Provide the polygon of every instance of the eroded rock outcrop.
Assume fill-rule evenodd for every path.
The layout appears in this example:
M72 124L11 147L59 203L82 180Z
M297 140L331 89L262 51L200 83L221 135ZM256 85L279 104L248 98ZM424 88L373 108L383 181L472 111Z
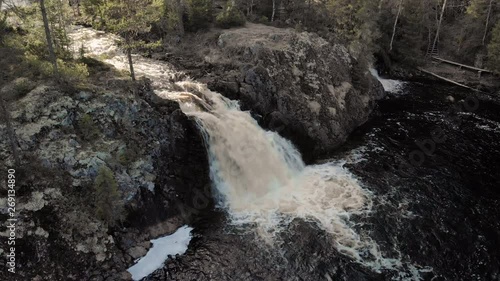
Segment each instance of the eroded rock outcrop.
M21 162L18 166L14 164L5 122L0 122L0 169L4 172L8 168L16 168L18 206L16 213L18 220L16 232L17 275L1 277L8 271L0 273L1 280L129 280L131 276L124 270L148 250L150 239L173 232L182 224L189 222L191 216L182 212L178 205L192 205L193 193L204 189L209 182L207 157L202 140L193 122L183 115L176 102L158 99L150 88L147 81L135 84L125 81L115 80L112 90L98 87L92 90L64 93L59 86L39 85L17 101L7 101ZM95 210L95 192L93 183L101 166L108 166L113 173L124 202L127 217L123 223L111 228L97 218ZM5 264L8 231L3 224L0 229L0 261ZM8 217L6 191L0 195L0 216L3 221Z
M231 98L242 100L244 106L262 116L262 126L278 131L297 145L307 160L329 152L344 142L350 132L366 121L375 104L375 100L381 98L384 94L379 82L350 55L344 46L331 43L315 34L305 32L299 33L291 29L282 29L249 23L246 27L228 30L221 33L212 48L203 48L200 55L209 67L205 67L209 73L200 78L208 83L209 87L222 93Z

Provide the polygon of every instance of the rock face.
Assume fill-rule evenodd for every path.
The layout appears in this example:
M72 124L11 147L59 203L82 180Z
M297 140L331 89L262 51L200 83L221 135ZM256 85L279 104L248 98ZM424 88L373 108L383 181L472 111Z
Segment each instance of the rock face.
M112 90L100 88L94 90L65 93L57 86L38 86L21 99L7 103L21 160L19 165L14 164L5 122L0 122L0 171L15 167L17 179L17 214L18 222L16 248L18 260L18 280L130 280L125 270L134 260L145 253L150 239L173 232L181 225L189 222L191 213L184 212L179 206L191 206L193 197L209 184L207 157L202 139L195 125L180 110L175 102L158 99L150 89L147 80L135 86L129 82L117 80ZM96 217L93 182L100 168L105 165L112 170L124 202L127 218L118 227L109 228ZM6 192L0 195L0 216L3 222L8 218ZM7 252L7 230L3 224L0 229L1 251ZM0 273L1 280L16 280L9 276L1 277L9 272L5 270ZM1 255L0 261L5 264L5 255Z
M246 27L225 31L218 37L216 45L208 51L204 50L203 58L211 67L210 74L203 77L210 87L232 98L241 100L244 106L262 117L261 124L265 127L278 131L297 145L307 160L329 152L344 142L352 130L365 122L375 105L375 100L383 97L384 93L380 84L367 70L362 68L349 54L344 46L330 43L315 34L305 32L299 33L290 29L283 29L248 23Z

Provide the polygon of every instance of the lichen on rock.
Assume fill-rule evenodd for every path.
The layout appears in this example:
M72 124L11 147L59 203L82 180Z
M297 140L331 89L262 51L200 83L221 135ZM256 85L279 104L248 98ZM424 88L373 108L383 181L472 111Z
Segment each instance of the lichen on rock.
M21 161L19 166L15 165L9 138L0 138L0 170L10 167L16 167L17 188L16 197L18 252L20 266L24 269L20 276L24 280L35 280L43 275L44 280L60 280L58 273L76 280L105 280L120 280L129 276L125 271L148 247L149 240L172 232L178 227L188 222L190 218L181 214L176 205L182 203L191 204L192 193L197 189L203 189L208 183L208 164L202 140L193 122L183 115L176 102L157 99L147 80L133 83L117 79L112 90L98 85L91 90L80 90L68 93L55 84L39 85L16 99L8 101L8 109ZM109 227L97 217L95 194L93 183L99 170L103 166L109 167L115 178L126 212L124 220L115 227ZM7 217L6 192L0 195L0 216ZM7 135L6 123L0 120L0 136ZM0 229L0 239L5 239L9 233L4 224ZM6 251L7 243L1 243L0 251ZM193 177L186 167L197 173L198 177ZM81 122L83 116L87 121Z

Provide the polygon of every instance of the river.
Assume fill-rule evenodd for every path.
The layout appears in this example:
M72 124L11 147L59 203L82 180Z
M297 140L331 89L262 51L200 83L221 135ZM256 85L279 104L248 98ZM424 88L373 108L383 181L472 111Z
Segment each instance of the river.
M249 113L241 110L238 103L210 90L204 85L191 80L167 63L134 56L136 74L150 79L158 96L178 101L183 112L195 120L204 136L209 156L210 170L217 207L212 213L202 215L193 226L195 235L185 255L173 260L147 278L151 280L451 280L500 280L500 209L499 205L500 161L500 105L497 99L445 85L427 82L402 82L380 79L390 92L387 99L381 101L373 118L355 132L347 143L334 158L324 160L319 164L306 166L296 148L287 140L275 133L262 129ZM126 58L116 45L118 37L78 26L70 34L76 46L85 45L85 53L123 70L128 69ZM451 94L457 103L446 101Z

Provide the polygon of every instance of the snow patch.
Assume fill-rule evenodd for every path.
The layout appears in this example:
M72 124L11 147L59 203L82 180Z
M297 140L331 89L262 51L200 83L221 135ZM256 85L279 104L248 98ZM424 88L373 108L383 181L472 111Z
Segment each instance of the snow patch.
M169 255L173 256L179 254L184 254L187 249L192 236L191 231L194 229L188 226L183 226L174 233L157 239L151 240L153 246L144 257L143 257L134 265L127 270L132 276L132 280L139 280L147 276L152 273L157 269L163 266L164 262L168 259Z

